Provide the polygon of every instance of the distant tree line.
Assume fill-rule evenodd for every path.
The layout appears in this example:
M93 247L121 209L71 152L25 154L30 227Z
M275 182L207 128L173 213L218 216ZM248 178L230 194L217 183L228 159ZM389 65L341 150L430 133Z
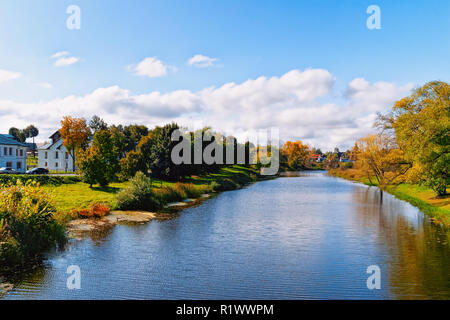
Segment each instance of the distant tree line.
M207 128L195 131L188 132L175 123L168 124L150 129L143 125L109 125L98 116L94 116L89 122L81 118L64 117L61 123L61 134L67 149L83 176L86 183L91 185L98 184L105 186L116 180L128 180L138 172L142 172L148 176L168 180L179 180L189 176L216 172L226 165L226 142L233 141L234 145L233 163L237 163L238 157L238 147L246 152L241 165L250 165L252 153L256 146L249 142L242 144L238 143L234 137L225 137ZM190 139L190 159L187 163L175 164L171 158L173 149L180 142L172 141L172 135L175 130L182 130ZM200 151L202 155L208 147L213 157L223 157L219 163L206 163L202 157L200 164L194 157L199 146L194 143L196 135L201 137ZM223 148L220 153L216 154L218 148ZM186 156L182 150L180 157Z

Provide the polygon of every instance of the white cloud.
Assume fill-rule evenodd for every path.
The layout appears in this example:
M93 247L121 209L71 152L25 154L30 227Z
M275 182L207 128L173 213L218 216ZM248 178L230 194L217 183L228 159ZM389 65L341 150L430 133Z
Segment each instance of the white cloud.
M168 69L166 65L155 57L147 57L135 66L131 66L129 69L135 73L133 74L140 76L144 76L152 78L162 77L167 75L168 71L166 70Z
M65 58L60 58L55 61L54 66L57 67L66 67L76 63L79 61L79 58L75 57L69 57Z
M71 56L68 56L71 54L67 51L62 51L54 54L49 58L54 59L56 60L54 64L55 67L66 67L72 65L76 63L80 60L80 58Z
M36 83L35 85L42 88L46 89L50 89L53 88L53 85L47 82L39 82L41 83Z
M345 96L351 100L355 107L359 106L366 109L366 111L381 111L392 106L392 102L402 97L406 91L413 89L413 84L407 84L399 87L392 83L386 82L378 82L371 84L366 80L362 78L356 78L349 83Z
M10 126L22 127L32 120L37 124L43 135L38 138L44 140L59 126L59 122L64 115L69 115L89 118L94 114L101 116L109 123L121 124L140 123L150 127L173 121L192 129L208 125L219 131L237 136L248 129L279 127L282 140L299 140L326 149L350 147L356 139L373 131L372 125L376 117L376 111L388 111L396 100L408 94L411 85L398 86L392 83L381 82L371 83L363 79L356 79L350 82L345 93L340 95L333 90L335 80L332 74L322 69L310 69L305 71L293 70L278 77L261 77L240 83L227 83L219 87L211 87L195 92L187 90L178 90L165 93L157 92L135 95L117 86L96 89L92 93L82 96L71 96L46 102L26 104L9 101L0 101L0 114L2 118L0 125L0 132L6 132Z
M1 84L8 81L20 78L22 73L5 70L0 69L0 84Z
M217 60L217 58L213 58L199 54L197 54L188 60L188 65L200 68L212 67Z

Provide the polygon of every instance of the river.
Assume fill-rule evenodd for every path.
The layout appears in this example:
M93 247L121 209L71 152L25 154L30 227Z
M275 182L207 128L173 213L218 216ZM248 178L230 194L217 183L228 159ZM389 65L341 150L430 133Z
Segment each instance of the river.
M433 224L416 208L385 193L381 198L379 189L327 176L325 172L306 172L297 177L283 178L259 182L241 190L225 192L197 206L182 211L178 218L163 222L153 221L144 225L118 225L102 238L72 241L64 251L55 251L48 254L43 266L19 280L5 299L401 299L419 298L450 299L450 234ZM81 290L67 290L67 268L71 265L78 265L81 271ZM374 265L380 268L380 289L369 290L366 283L369 276L367 268Z

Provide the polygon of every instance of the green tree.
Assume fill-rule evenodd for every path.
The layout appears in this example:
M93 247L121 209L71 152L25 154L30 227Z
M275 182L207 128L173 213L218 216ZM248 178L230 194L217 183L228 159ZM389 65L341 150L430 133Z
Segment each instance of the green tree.
M39 131L34 125L30 125L25 129L23 130L26 137L27 138L32 138L33 140L33 144L35 143L34 138L39 135ZM35 150L33 150L33 153L35 153ZM35 157L35 154L34 155Z
M80 170L84 176L84 180L92 186L93 184L97 183L102 186L106 186L111 182L115 181L120 170L119 159L119 152L115 146L112 134L109 130L100 130L95 133L93 139L92 146L85 151L80 152L80 159L78 163Z
M407 159L415 163L421 168L423 175L425 184L430 187L439 195L445 195L447 187L450 185L450 84L438 81L432 81L413 91L411 95L402 99L395 104L392 112L386 116L380 116L380 123L387 129L394 129L396 134L398 145L404 152Z
M97 115L94 115L89 123L89 126L90 128L94 133L101 130L106 130L108 127L107 123Z
M20 142L24 143L26 140L26 135L23 130L18 129L18 128L13 127L9 129L9 135L13 136L14 139Z
M173 148L177 142L172 141L172 133L180 128L177 124L174 123L168 124L163 127L157 127L152 131L153 135L149 165L152 175L158 178L162 178L171 180L175 180L181 177L181 173L180 166L175 165L172 161L171 154Z

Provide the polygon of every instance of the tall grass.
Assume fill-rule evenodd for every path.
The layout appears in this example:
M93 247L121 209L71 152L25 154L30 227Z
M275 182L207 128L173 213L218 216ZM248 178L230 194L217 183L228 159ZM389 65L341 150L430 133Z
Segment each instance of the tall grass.
M63 226L55 219L56 210L53 204L53 200L50 194L41 189L39 184L34 182L28 182L24 184L19 180L16 184L9 184L0 186L0 271L16 266L26 264L29 259L40 257L41 252L56 245L62 245L66 240Z

